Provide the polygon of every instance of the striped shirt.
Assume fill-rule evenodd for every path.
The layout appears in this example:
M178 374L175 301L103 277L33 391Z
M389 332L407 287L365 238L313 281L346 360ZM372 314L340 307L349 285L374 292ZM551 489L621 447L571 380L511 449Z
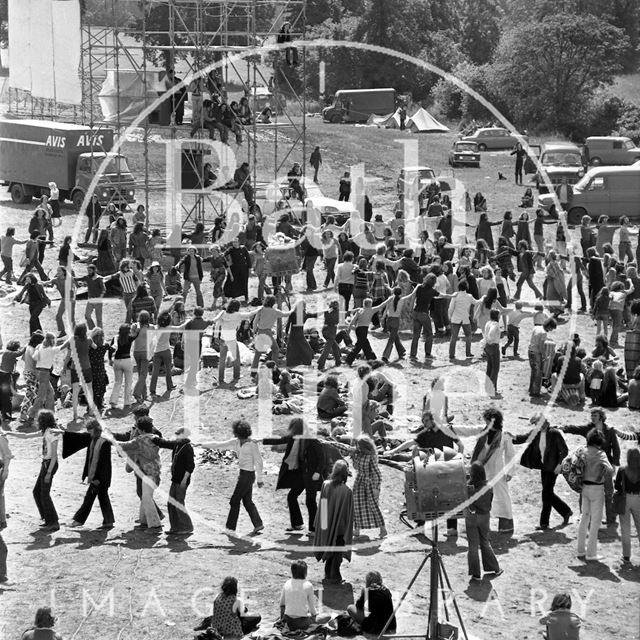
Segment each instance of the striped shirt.
M135 275L131 271L125 272L120 271L118 274L123 293L132 294L136 292L137 288L137 279Z

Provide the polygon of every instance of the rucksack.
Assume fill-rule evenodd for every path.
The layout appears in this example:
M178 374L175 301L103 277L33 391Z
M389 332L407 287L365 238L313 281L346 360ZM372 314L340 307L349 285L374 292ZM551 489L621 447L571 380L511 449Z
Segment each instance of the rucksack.
M561 464L561 472L570 487L576 492L581 493L583 485L584 474L586 463L586 446L581 446L565 458Z

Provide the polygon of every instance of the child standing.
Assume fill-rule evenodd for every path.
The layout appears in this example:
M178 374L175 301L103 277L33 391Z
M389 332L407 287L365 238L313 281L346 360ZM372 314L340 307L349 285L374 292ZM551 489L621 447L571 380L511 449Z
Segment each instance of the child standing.
M204 448L235 451L238 456L239 475L237 483L230 500L230 507L226 525L227 530L235 533L241 502L245 508L254 526L252 534L256 535L264 530L264 525L252 498L253 486L255 481L260 489L263 485L263 460L257 443L251 439L252 432L250 424L243 420L237 420L232 423L233 438L228 441L204 443L200 445Z
M535 314L529 311L523 311L524 303L518 300L515 304L515 309L511 310L507 313L507 342L501 349L502 355L505 356L508 348L513 344L514 358L518 358L518 353L520 330L520 324L523 319L534 316Z

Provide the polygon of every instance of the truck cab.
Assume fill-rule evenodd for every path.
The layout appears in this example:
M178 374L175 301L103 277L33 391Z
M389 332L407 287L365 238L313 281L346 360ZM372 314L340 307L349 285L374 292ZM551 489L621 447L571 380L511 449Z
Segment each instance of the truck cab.
M75 185L70 195L73 204L79 209L82 205L92 180L106 159L106 165L93 192L98 197L100 204L105 205L112 202L122 209L135 201L135 185L133 176L128 167L126 159L123 155L105 152L96 152L94 153L83 153L78 156L76 168Z

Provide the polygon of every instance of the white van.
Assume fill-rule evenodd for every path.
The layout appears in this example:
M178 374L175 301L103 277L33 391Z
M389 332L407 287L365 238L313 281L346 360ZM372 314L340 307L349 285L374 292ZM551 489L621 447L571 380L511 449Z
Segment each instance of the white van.
M580 181L573 186L573 195L568 206L568 223L573 224L579 224L582 216L587 215L596 218L601 215L607 215L610 219L615 220L623 216L640 219L640 161L628 167L597 167L590 169ZM540 205L548 209L553 201L553 194L546 194L539 197Z

